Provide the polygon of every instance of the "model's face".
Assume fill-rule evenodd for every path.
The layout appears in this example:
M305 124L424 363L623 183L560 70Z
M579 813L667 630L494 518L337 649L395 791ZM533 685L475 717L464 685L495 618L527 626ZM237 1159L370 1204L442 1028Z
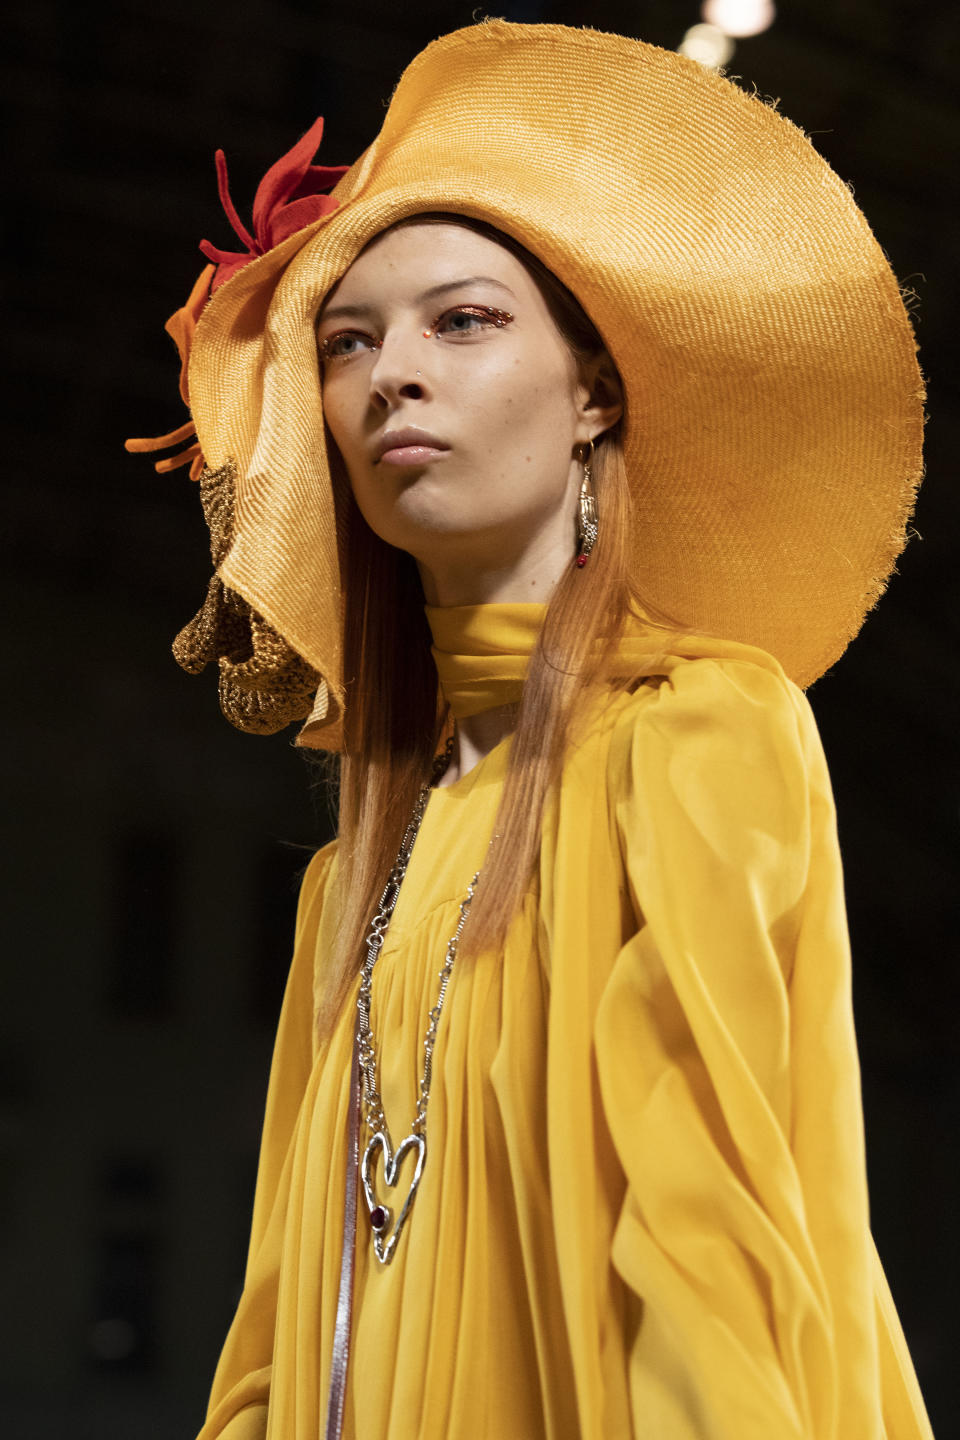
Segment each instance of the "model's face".
M517 258L490 239L455 224L433 222L387 231L362 253L327 298L318 319L325 420L347 469L358 506L371 528L386 542L410 552L428 572L459 566L484 570L536 561L546 547L572 559L575 547L575 513L582 469L576 457L581 446L602 428L589 407L589 393L532 277ZM384 454L384 443L408 428L423 432L422 437L400 435Z

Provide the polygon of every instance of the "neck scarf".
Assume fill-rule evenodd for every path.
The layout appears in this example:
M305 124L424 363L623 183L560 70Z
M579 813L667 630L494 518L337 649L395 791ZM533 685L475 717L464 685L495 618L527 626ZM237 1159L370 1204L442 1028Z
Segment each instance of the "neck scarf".
M425 606L433 640L432 651L444 695L455 718L463 719L491 708L519 702L529 661L546 613L546 605L533 603L498 603L451 607Z
M494 707L519 703L528 665L547 612L544 603L494 603L451 607L424 607L433 639L432 652L443 692L455 719L464 719ZM776 659L757 647L714 637L659 631L632 620L615 648L611 675L629 679L654 674L668 675L679 662L703 658L740 659L783 674Z

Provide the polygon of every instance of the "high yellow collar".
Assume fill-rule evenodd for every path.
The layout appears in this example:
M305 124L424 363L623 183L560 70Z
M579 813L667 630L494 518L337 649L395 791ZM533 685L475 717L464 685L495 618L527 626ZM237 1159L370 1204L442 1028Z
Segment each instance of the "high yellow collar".
M433 638L432 651L444 695L455 718L463 719L494 707L520 702L528 664L546 614L546 605L530 603L498 603L451 607L424 607ZM782 673L776 660L765 651L746 644L681 632L657 631L633 619L617 643L608 674L634 679L655 673L669 674L677 663L698 658L724 658L748 661Z
M450 607L425 606L425 612L433 637L432 651L444 695L455 718L463 719L493 707L516 703L520 700L529 659L544 620L546 606L542 604L500 603Z

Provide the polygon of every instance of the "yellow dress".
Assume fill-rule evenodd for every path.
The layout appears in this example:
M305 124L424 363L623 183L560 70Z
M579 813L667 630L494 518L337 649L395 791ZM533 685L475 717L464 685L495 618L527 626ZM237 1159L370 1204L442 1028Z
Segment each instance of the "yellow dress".
M859 1077L841 872L829 779L809 705L769 655L749 647L688 638L632 689L597 706L546 809L539 866L502 950L455 968L438 1038L427 1126L429 1162L392 1265L376 1262L361 1196L345 1436L366 1440L574 1440L911 1440L932 1435L909 1355L870 1232ZM329 1043L318 1048L313 1027L315 974L332 934L336 843L316 854L303 881L293 960L270 1082L245 1288L217 1370L203 1440L315 1440L322 1435L339 1272L353 1009L345 1010ZM506 766L507 740L455 784L432 793L373 982L373 1018L384 1106L396 1144L413 1118L426 1019L465 888L485 857ZM429 613L444 690L463 714L515 695L543 613L539 606L485 606ZM623 641L623 662L642 677L649 641Z

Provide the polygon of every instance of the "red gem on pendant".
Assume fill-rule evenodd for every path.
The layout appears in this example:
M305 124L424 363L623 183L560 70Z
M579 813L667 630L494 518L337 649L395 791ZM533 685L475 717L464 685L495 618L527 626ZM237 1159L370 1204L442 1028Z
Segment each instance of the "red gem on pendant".
M584 554L579 554L576 558L576 565L581 569L587 562L588 556Z
M386 1214L385 1209L381 1206L376 1206L370 1213L371 1224L374 1230L379 1232L384 1226L386 1222Z

